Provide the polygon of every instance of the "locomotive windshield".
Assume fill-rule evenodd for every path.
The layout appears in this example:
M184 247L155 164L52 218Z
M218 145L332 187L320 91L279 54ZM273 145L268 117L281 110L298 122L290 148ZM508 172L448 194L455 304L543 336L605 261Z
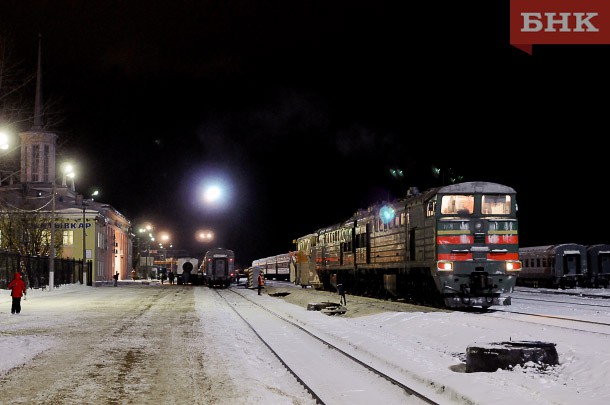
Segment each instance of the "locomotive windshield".
M474 195L446 195L442 197L441 204L441 214L472 214L474 211Z
M482 195L482 214L485 215L511 214L511 195Z
M456 194L452 195L443 195L441 201L441 214L448 215L469 215L474 213L475 203L475 196L471 194ZM505 194L497 195L485 194L481 196L481 215L504 215L511 214L511 196Z

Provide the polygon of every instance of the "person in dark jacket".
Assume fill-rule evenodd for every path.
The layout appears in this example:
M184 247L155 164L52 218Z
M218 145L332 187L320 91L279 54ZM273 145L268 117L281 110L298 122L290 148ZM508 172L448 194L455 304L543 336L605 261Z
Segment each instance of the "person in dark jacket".
M346 301L344 285L342 283L338 283L337 286L338 293L340 296L340 305L346 306Z
M21 277L20 273L16 272L13 280L9 283L8 287L11 291L12 302L11 313L14 314L19 314L21 311L21 298L27 294L26 286Z
M118 282L119 274L117 271L114 276L113 274L114 283L114 287L117 287L118 286Z

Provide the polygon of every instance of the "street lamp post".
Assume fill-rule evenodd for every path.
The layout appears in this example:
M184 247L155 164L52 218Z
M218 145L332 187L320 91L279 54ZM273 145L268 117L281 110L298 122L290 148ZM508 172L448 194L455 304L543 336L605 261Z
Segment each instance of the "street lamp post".
M171 238L169 234L165 232L158 234L160 240L159 245L160 249L162 249L163 259L163 266L166 270L167 272L167 245L171 242L169 242ZM171 265L170 268L171 270Z
M55 233L56 211L56 180L53 180L52 184L51 201L51 224L50 235L49 258L49 279L48 281L49 291L52 291L54 287L54 277L55 257L56 253L55 246ZM73 178L74 174L71 164L65 164L63 168L63 176L62 185L66 186L66 176ZM72 189L74 189L74 183L72 183Z
M140 275L141 270L140 261L141 254L140 245L140 240L141 238L138 234L137 239L137 252L136 257L137 261L136 264L136 268L134 269L136 273L134 274L139 275Z
M153 225L148 224L143 228L139 228L138 231L139 236L138 237L138 271L140 279L148 279L150 271L149 267L150 247L150 242L152 237L152 233ZM141 261L140 240L145 232L148 232L148 236L146 245L145 268L145 273L143 273L140 265Z
M82 257L83 263L82 261L83 269L83 285L87 285L87 272L88 274L86 267L86 204L84 198L83 199L82 203L83 209L83 216L82 227L83 225L82 234Z
M52 196L51 225L50 236L49 259L49 291L52 291L54 286L54 279L55 245L55 192L56 194L55 182L53 182L52 191Z

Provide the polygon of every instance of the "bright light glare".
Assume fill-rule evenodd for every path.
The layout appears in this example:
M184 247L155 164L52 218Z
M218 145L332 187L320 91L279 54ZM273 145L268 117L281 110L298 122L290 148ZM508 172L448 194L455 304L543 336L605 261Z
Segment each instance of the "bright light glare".
M195 189L189 189L187 192L192 199L192 203L198 211L202 211L206 215L212 215L226 211L232 202L233 186L231 181L227 180L225 174L217 174L205 173L203 174L197 174L197 185Z
M9 138L7 133L2 131L0 131L0 149L5 150L9 148Z
M74 174L74 167L69 163L64 163L62 166L62 171L69 176L71 175L73 178Z
M217 186L212 186L208 187L204 194L204 198L206 202L213 202L217 200L220 196L221 195L221 191L219 187Z
M198 231L196 235L196 239L201 242L210 241L213 239L213 233L210 231Z
M395 216L395 212L394 208L388 205L384 205L380 210L380 217L384 224L387 224L393 220Z

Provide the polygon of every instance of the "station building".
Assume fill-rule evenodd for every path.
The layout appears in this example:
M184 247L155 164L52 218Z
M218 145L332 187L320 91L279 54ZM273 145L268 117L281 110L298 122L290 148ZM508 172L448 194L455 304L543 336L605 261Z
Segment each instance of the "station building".
M126 279L131 277L132 245L130 234L131 224L129 220L111 205L86 198L76 192L73 180L70 185L64 172L58 174L56 157L57 135L45 129L42 123L42 116L40 80L40 47L33 126L30 130L20 133L19 158L19 168L11 172L0 172L0 213L6 214L7 218L23 215L37 215L38 221L23 222L13 221L12 224L43 228L26 230L25 234L48 233L53 229L58 240L57 232L61 234L61 243L56 243L55 256L86 261L90 265L82 280L89 285L99 282L112 281L112 277L117 271L120 279ZM3 235L0 228L0 244Z

